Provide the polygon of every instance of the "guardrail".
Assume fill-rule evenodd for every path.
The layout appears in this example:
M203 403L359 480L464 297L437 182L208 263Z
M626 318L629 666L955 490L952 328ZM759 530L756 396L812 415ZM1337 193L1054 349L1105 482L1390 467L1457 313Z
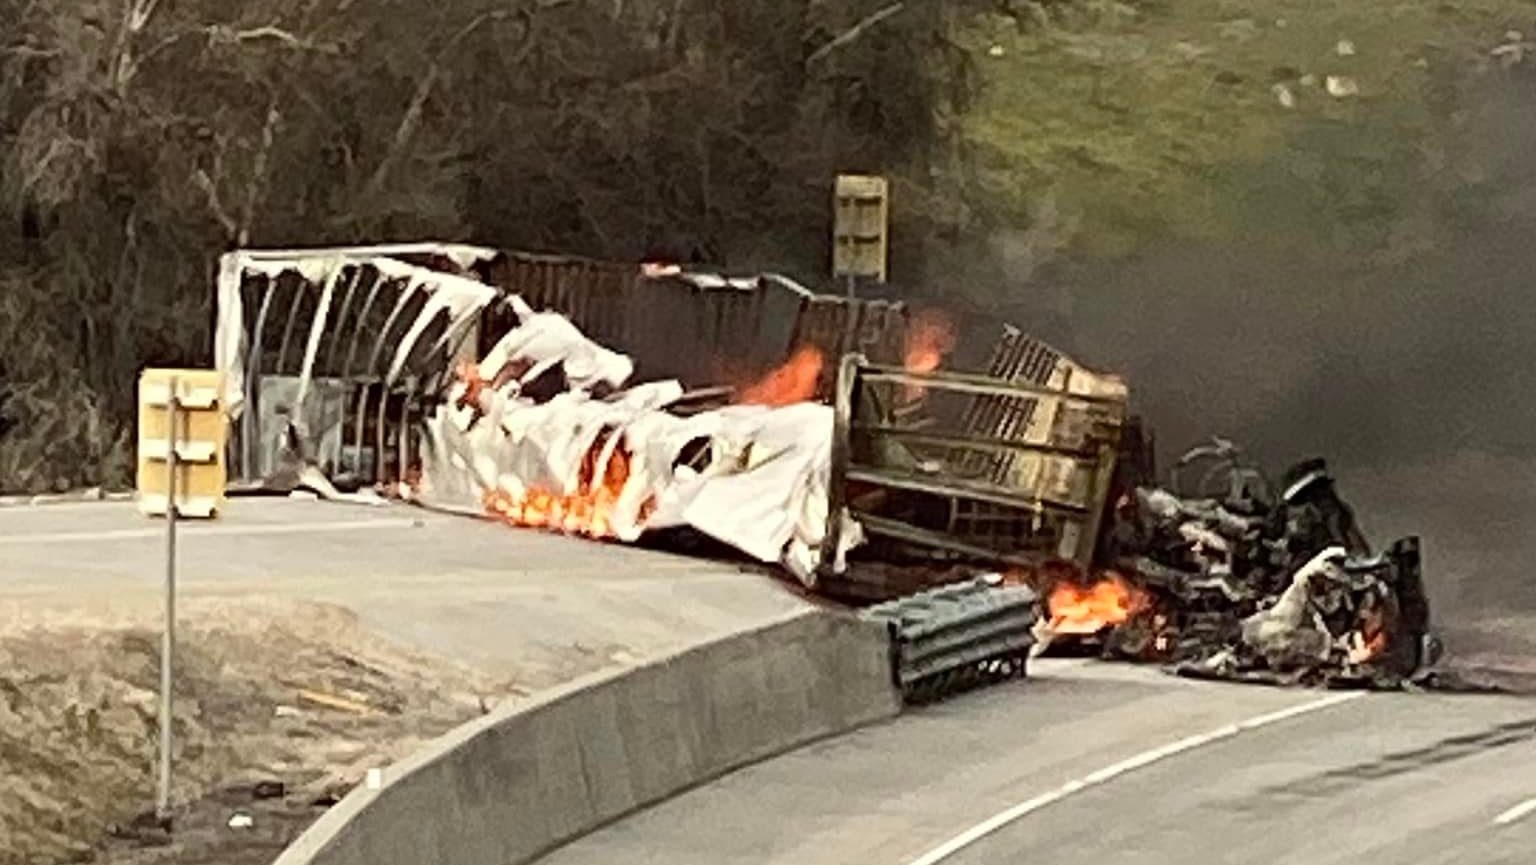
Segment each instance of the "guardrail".
M979 578L971 582L951 584L870 607L861 615L886 626L891 642L893 677L908 702L922 704L978 687L1025 676L1029 654L1035 642L1033 631L1038 618L1037 595L1025 585L1000 585L995 578Z

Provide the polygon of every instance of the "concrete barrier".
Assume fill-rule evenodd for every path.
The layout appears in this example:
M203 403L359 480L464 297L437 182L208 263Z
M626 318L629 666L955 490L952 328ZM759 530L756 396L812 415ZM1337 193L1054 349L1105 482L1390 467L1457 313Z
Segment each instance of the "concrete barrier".
M417 755L386 769L380 789L358 788L328 811L276 860L278 865L519 865L619 817L755 761L898 713L900 704L891 676L888 639L882 625L827 611L810 610L630 669L578 680L462 726Z

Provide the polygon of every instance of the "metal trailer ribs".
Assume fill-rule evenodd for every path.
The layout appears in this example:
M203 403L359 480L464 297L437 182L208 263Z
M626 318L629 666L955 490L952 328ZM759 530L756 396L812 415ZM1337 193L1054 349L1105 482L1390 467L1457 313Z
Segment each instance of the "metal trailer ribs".
M463 273L474 271L447 261L478 261L492 255L484 249L424 245L231 253L236 302L221 293L219 328L236 331L243 347L234 377L240 391L241 412L230 443L233 486L256 486L298 461L317 463L328 476L368 483L400 480L413 461L412 417L420 410L420 396L443 388L452 374L455 361L472 348L480 311L489 303L495 291Z
M1011 329L1004 333L987 375L946 372L917 373L850 355L841 364L835 402L836 428L829 488L832 496L824 578L867 598L893 594L861 577L858 567L841 574L832 572L845 518L858 523L885 559L969 561L1028 569L1055 561L1088 567L1094 555L1126 421L1127 390L1120 380L1085 370L1048 347ZM923 410L906 410L916 399Z
M865 618L885 623L890 638L893 678L908 703L927 703L966 690L1025 676L1038 614L1037 595L1023 585L1002 585L996 578L984 578L948 585L874 606L861 613Z

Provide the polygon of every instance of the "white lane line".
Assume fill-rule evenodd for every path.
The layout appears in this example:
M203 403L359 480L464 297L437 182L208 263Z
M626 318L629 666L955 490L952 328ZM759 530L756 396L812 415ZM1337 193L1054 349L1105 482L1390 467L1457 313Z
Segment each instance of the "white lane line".
M107 511L114 510L113 506L118 506L115 510L121 510L126 506L133 506L133 498L78 501L43 502L35 504L25 503L0 505L0 516L11 515L35 515L42 514L49 515L78 510L88 510Z
M908 865L935 865L974 843L1015 821L1084 790L1104 784L1122 775L1196 748L1236 736L1241 733L1335 706L1363 696L1365 692L1347 692L1333 695L1221 727L1172 742L1110 765L1081 778L1070 781L1058 788L1020 803L978 824L911 861Z
M306 524L253 525L249 526L225 525L200 525L194 521L186 521L185 537L288 535L383 529L396 530L419 526L419 521L412 519L374 519L368 520L325 522ZM165 537L164 527L134 529L40 533L21 535L0 535L0 546L8 546L39 543L68 543L128 540Z
M1514 823L1536 812L1536 796L1510 808L1499 815L1492 821L1496 825L1506 825Z

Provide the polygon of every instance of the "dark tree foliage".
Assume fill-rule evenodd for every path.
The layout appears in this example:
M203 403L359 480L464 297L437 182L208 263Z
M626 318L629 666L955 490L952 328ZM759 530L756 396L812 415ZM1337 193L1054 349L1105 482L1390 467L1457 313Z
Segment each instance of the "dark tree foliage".
M741 268L772 267L813 281L825 270L831 177L843 170L882 171L909 203L896 227L903 255L920 262L925 241L944 235L942 210L920 206L954 172L956 117L969 87L965 55L951 42L953 7L933 0L591 0L0 0L0 392L0 489L31 489L126 479L136 371L148 364L208 364L212 270L218 253L237 246L311 245L430 238L630 260L656 255Z

